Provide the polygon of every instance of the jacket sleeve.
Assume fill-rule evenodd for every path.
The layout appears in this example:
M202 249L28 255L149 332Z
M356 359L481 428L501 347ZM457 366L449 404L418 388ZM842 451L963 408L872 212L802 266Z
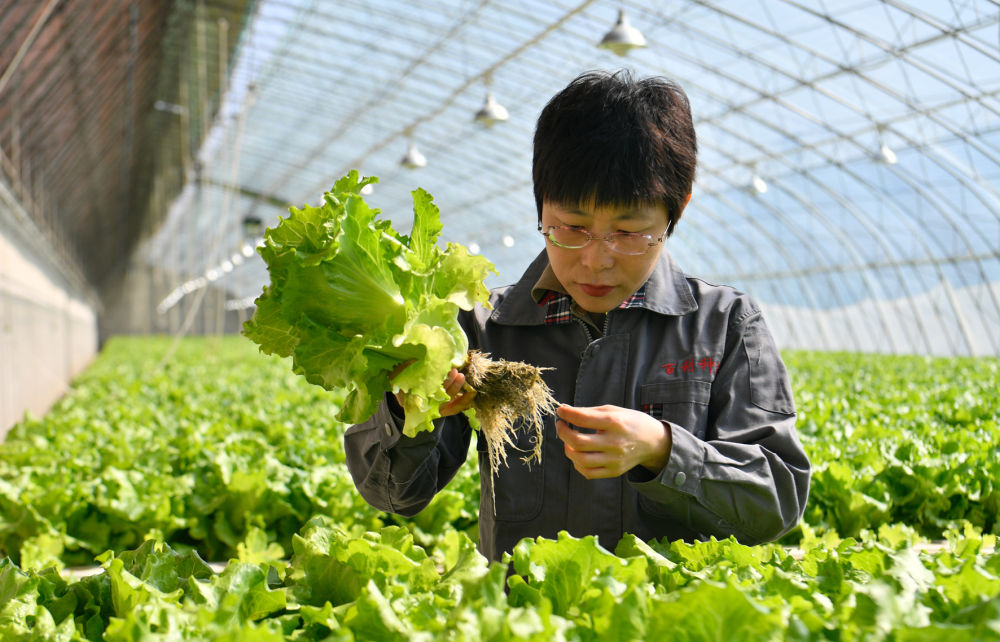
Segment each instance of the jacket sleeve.
M699 439L684 427L668 422L673 441L667 465L655 476L637 469L629 472L629 480L637 490L696 532L721 538L731 535L747 545L775 540L795 526L804 512L810 482L810 464L794 430L796 417L787 372L759 310L752 306L744 316L731 320L727 335L727 350L713 382L706 439Z
M344 441L347 465L359 492L369 504L380 510L409 517L421 511L431 500L454 476L466 458L471 438L471 430L463 414L436 420L434 431L422 432L410 439L401 433L403 421L402 410L388 394L371 418L365 422L351 427L345 432Z
M411 438L403 435L404 413L392 394L387 393L373 416L365 422L351 427L345 432L344 441L347 465L359 492L369 504L380 510L409 517L421 511L454 476L467 458L472 430L465 416L460 414L434 420L434 431L420 433ZM470 341L470 348L476 348L476 312L460 311L457 319Z

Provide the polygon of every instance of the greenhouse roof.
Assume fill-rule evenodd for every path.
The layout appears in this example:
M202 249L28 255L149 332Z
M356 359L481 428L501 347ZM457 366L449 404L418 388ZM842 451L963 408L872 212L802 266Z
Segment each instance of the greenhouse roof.
M492 2L488 0L259 0L251 4L177 0L163 16L149 15L146 2L112 37L135 54L145 41L134 33L148 18L161 44L157 82L125 107L140 110L142 139L119 127L113 141L74 161L75 170L45 175L45 185L63 205L99 206L104 219L89 218L74 251L79 257L102 251L102 267L83 270L92 280L112 270L107 263L132 246L102 246L99 235L123 225L138 226L129 212L142 211L142 258L176 276L176 292L161 309L210 282L229 291L234 309L248 304L267 281L265 266L244 247L256 239L243 226L249 216L272 226L290 205L316 204L335 179L354 167L381 180L367 199L403 230L410 224L410 191L419 186L431 192L442 213L445 239L464 244L494 261L499 272L490 285L513 282L543 245L537 230L530 166L534 122L547 100L583 70L629 68L639 75L665 75L678 81L691 98L700 150L694 196L668 247L686 272L743 289L761 302L782 345L915 352L1000 354L1000 3L984 0L749 0ZM621 56L595 45L614 24L620 8L649 44ZM117 74L117 94L71 91L57 103L40 107L58 121L67 101L124 100L147 76ZM21 77L6 90L0 80L0 144L10 150L17 103L10 91L31 81ZM11 2L0 13L0 31L24 40L32 13ZM159 161L124 205L122 172L148 161L137 150ZM487 127L473 119L489 93L509 111L508 120ZM426 166L409 170L400 162L412 143L426 159ZM184 38L169 29L177 15L193 16ZM106 193L96 170L119 181ZM91 127L110 127L118 121L90 119ZM14 59L3 45L0 71ZM11 14L19 11L21 30L11 30ZM174 51L172 74L163 55ZM97 137L92 130L62 134Z

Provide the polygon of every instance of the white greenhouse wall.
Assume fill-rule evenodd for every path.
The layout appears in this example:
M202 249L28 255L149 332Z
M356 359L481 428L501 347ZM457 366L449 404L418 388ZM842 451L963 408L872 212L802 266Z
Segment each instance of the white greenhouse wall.
M784 349L835 350L897 354L917 354L937 356L1000 356L1000 313L995 302L1000 301L1000 283L984 284L956 289L943 281L931 290L913 298L882 301L866 300L850 306L825 310L819 310L777 305L760 305L778 346ZM881 330L884 326L888 329L888 338Z
M36 234L26 233L26 218L15 209L19 207L10 197L10 192L0 186L0 439L28 412L40 417L67 389L70 380L91 362L98 349L97 315L86 294L79 291L54 263Z

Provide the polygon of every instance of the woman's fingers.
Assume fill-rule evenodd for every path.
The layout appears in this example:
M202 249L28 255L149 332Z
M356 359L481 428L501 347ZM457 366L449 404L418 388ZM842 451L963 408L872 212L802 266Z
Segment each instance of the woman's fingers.
M471 405L476 393L471 387L467 385L465 376L453 368L450 372L444 383L444 387L451 401L444 403L438 408L442 416L446 416L453 415L468 409Z
M662 422L641 411L607 405L588 408L574 407L563 404L556 410L559 417L556 423L558 437L564 442L565 453L579 472L590 479L619 475L639 465L655 472L663 469L669 458L672 442L670 429Z
M453 368L452 368L445 380L444 385L445 390L449 396L453 398L461 392L465 382L465 376Z
M594 443L595 434L584 433L577 430L569 423L561 418L556 420L557 433L561 440L572 449L579 452L589 452Z
M618 424L617 410L614 406L576 407L565 404L561 404L557 409L557 416L567 423L578 427L599 430L614 429Z
M448 395L449 401L439 405L439 412L443 417L459 413L471 407L476 393L467 383L464 374L452 367L443 383L444 389ZM413 361L410 361L395 368L390 374L390 379L394 377ZM405 394L398 391L395 396L400 405L404 404Z

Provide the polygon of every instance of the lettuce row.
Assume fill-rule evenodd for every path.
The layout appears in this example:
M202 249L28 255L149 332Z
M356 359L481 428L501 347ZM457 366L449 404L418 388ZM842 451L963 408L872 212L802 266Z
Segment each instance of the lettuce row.
M922 548L913 530L899 525L865 533L860 540L808 536L794 555L779 545L744 546L731 539L690 543L642 540L627 534L611 554L591 536L524 539L505 563L488 564L466 535L449 530L431 550L418 546L407 529L392 526L354 536L328 518L316 517L295 536L293 557L286 563L270 559L263 538L216 572L192 551L181 555L162 542L147 541L135 551L103 555L101 572L71 582L52 569L25 572L6 560L0 560L0 638L7 640L396 640L582 640L896 640L1000 640L1000 559L994 538L967 525L963 531L951 531L945 545L933 551Z

